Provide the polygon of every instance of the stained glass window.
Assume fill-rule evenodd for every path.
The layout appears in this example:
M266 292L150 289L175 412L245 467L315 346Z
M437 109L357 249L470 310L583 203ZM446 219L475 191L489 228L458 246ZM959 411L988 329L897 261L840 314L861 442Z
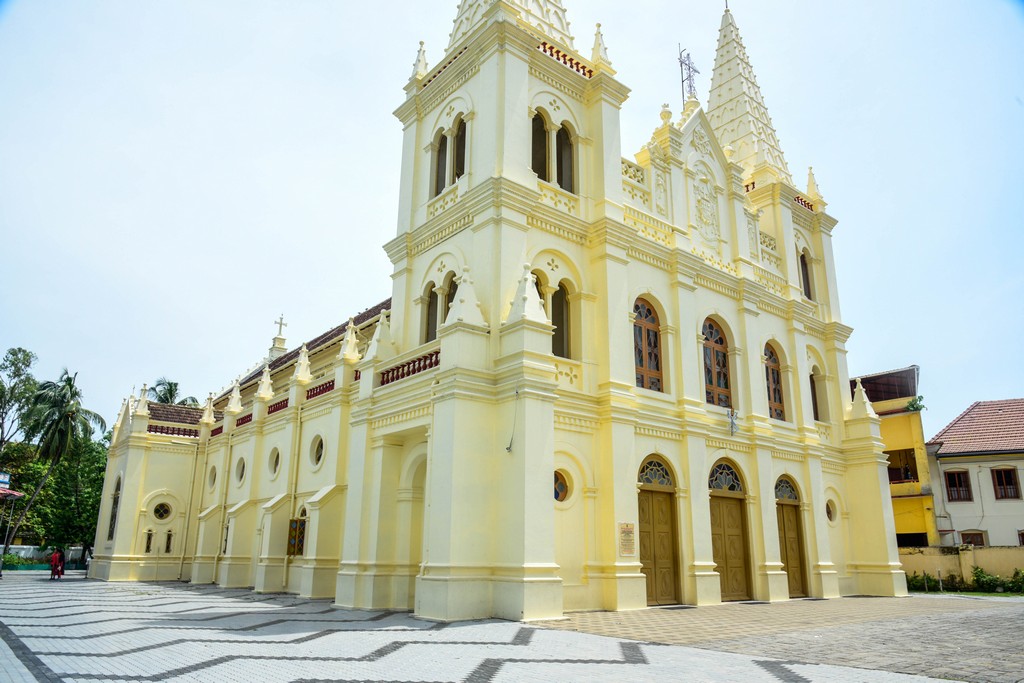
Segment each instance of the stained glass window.
M289 521L289 532L287 552L288 556L300 556L304 554L304 544L306 529L306 518L294 518Z
M781 366L779 358L773 347L769 344L764 348L766 381L766 388L768 397L769 415L773 419L785 420L785 414L781 375Z
M799 496L792 482L787 477L780 477L775 486L775 491L776 499L781 500L788 500L799 501Z
M554 499L559 502L563 502L569 497L569 486L565 475L559 471L554 471Z
M735 470L729 465L725 463L719 463L713 469L709 478L709 489L743 492L742 484Z
M159 520L165 520L170 516L171 512L171 508L169 504L165 503L158 503L154 508L154 516Z
M637 299L634 305L634 351L636 386L656 391L663 391L660 340L660 326L657 314L652 306L646 301L642 299Z
M703 325L705 378L706 403L726 407L731 407L731 394L729 377L728 354L728 348L726 339L720 327L710 319L706 319Z
M657 460L652 459L645 462L640 471L638 479L639 483L644 484L650 484L666 486L673 486L672 478L665 464Z

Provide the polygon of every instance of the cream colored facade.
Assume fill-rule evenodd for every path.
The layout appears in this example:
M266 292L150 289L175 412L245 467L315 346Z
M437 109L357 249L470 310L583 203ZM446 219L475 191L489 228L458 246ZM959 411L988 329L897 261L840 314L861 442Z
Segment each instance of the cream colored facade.
M580 609L637 609L653 601L710 604L726 599L786 600L792 595L904 594L879 422L862 389L849 404L845 343L852 330L841 323L830 236L835 225L811 177L806 191L794 186L730 12L723 17L709 108L691 99L678 117L665 108L647 146L627 160L620 149L619 114L630 91L617 80L599 31L588 56L575 49L561 3L463 0L446 55L432 68L421 51L397 114L404 131L397 237L384 246L394 266L392 299L286 355L277 339L268 364L200 411L169 411L135 398L127 401L115 428L91 575L111 580L180 579L333 599L339 607L407 609L430 619L543 619ZM770 407L766 378L774 367L778 394Z

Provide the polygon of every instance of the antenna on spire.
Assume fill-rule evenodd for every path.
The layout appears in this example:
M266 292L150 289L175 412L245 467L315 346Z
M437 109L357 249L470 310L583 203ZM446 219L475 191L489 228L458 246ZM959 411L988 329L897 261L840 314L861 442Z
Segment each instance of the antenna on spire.
M682 90L684 105L688 97L696 97L696 89L694 76L700 74L700 71L695 67L690 54L682 49L680 44L678 61L680 65L682 85Z

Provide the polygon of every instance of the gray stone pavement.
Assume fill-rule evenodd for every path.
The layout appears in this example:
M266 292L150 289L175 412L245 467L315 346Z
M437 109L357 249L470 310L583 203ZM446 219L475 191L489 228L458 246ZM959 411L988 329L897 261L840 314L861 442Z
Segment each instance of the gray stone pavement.
M746 683L825 681L840 683L908 683L935 679L818 662L772 645L762 652L744 654L575 632L572 619L556 622L561 628L493 620L447 624L420 621L404 613L336 610L327 601L175 583L102 583L71 573L61 582L47 581L48 573L8 572L0 583L0 681L237 681L249 683L352 681L450 682L607 681L742 681ZM634 614L695 614L719 608L691 610L645 610ZM844 652L846 643L833 640L837 654Z

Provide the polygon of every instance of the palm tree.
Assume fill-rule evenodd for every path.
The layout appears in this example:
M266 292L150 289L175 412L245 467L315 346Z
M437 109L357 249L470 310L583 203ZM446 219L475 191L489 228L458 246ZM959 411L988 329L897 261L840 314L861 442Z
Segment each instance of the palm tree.
M38 440L36 457L48 463L46 473L27 502L4 541L4 553L8 552L11 539L15 537L27 513L56 466L68 452L75 441L91 438L94 425L102 430L106 428L104 420L97 414L81 406L82 392L76 385L77 373L71 376L65 368L57 382L46 381L40 384L26 413L26 426L25 433L27 441Z
M199 406L198 400L194 396L189 396L179 399L179 387L177 382L171 381L164 377L160 377L148 391L149 399L157 403L188 406L195 407Z

